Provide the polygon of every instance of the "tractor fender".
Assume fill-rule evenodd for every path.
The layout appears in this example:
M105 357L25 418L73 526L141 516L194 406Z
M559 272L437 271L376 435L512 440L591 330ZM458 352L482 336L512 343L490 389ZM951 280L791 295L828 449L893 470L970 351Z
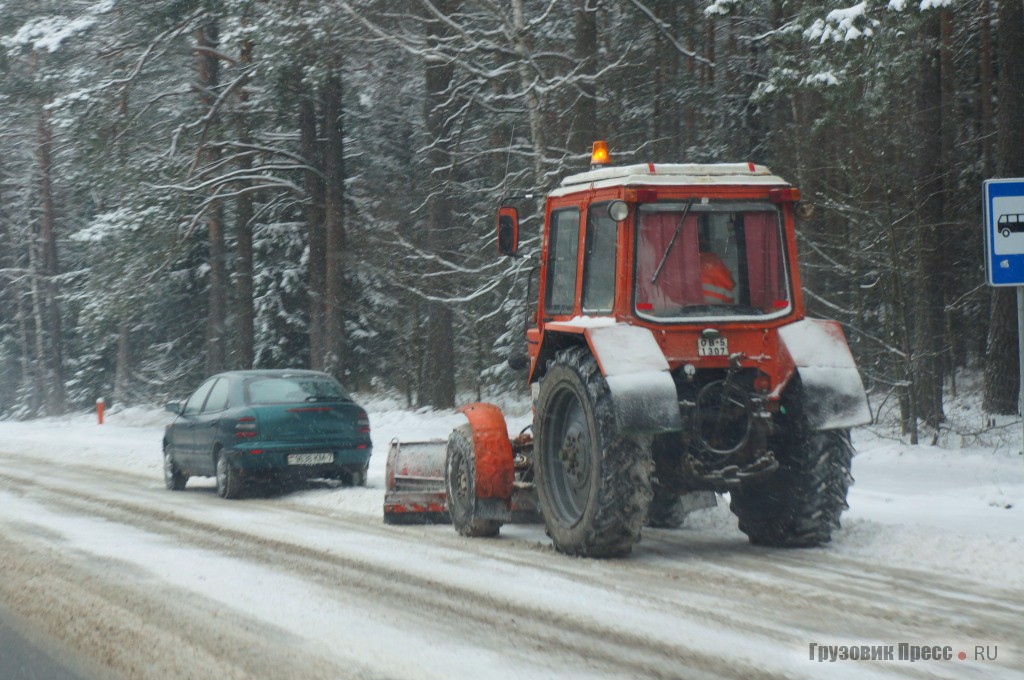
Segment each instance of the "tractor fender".
M789 354L802 388L802 408L812 429L819 430L844 429L870 423L872 418L864 386L840 325L835 321L811 319L804 319L779 328L780 353ZM785 385L781 384L771 396L778 397Z
M515 475L513 453L505 419L500 409L492 404L482 403L471 403L460 409L467 419L471 429L475 460L476 494L477 499L491 499L510 502L512 497Z
M682 421L675 384L669 371L669 365L651 330L642 327L619 323L577 326L569 322L547 324L545 331L545 345L552 334L572 333L583 336L608 385L617 423L621 431L630 433L655 434L682 430Z

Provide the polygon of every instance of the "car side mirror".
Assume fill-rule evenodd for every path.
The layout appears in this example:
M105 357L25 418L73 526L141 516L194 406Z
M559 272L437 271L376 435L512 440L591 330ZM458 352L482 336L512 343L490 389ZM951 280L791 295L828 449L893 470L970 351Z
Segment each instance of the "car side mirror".
M176 415L180 415L182 406L182 402L178 401L168 402L165 406L165 410L172 413Z
M519 242L519 229L518 216L516 208L507 206L499 207L497 219L497 230L498 250L502 255L513 256L517 254Z

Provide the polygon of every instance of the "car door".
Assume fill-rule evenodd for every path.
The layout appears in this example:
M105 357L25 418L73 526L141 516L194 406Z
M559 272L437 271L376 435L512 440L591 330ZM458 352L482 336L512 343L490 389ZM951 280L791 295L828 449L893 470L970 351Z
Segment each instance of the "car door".
M230 383L227 378L221 377L216 380L212 386L199 413L195 418L194 437L196 457L196 471L212 475L216 472L212 454L220 431L219 425L221 417L228 407L228 400Z
M199 460L197 449L197 438L196 429L200 412L207 398L217 379L211 378L203 383L187 400L178 418L173 425L173 435L180 460L180 465L187 470L199 472L195 467L203 462Z

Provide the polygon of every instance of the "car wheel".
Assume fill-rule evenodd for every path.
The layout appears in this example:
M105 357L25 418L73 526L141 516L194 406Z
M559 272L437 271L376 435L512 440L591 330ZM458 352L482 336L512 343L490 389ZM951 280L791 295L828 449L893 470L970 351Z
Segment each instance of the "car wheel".
M216 467L216 486L218 494L223 498L228 499L234 499L239 497L241 493L243 485L242 481L237 470L228 462L227 457L218 453Z
M347 468L337 473L336 478L341 481L343 486L358 486L365 487L367 480L368 463L359 467L353 468Z
M188 476L182 473L174 460L172 455L165 446L163 454L163 466L165 485L167 489L177 491L184 490Z

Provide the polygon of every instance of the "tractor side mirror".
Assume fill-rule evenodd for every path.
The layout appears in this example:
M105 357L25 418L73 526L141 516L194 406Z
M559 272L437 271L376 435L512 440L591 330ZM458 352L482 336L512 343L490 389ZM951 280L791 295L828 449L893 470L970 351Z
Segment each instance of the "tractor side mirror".
M497 229L498 249L501 254L508 256L515 256L518 250L519 238L519 229L518 216L516 208L507 206L499 207L498 214Z

